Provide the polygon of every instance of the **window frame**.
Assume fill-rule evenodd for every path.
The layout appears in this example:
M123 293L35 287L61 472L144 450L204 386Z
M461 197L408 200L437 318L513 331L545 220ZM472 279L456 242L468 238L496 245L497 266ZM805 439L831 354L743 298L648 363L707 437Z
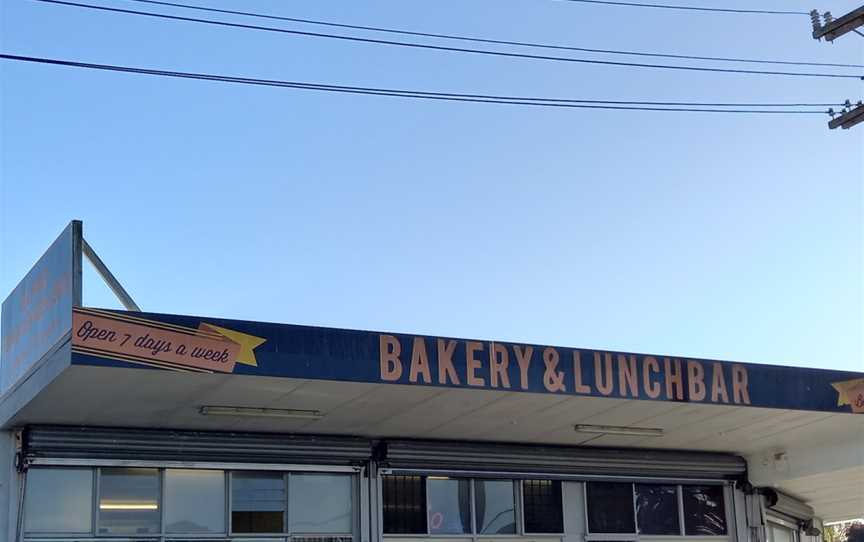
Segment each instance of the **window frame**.
M92 510L93 519L92 530L93 536L98 538L113 539L139 539L143 540L156 539L165 535L164 528L164 468L128 466L100 466L94 468L94 477L96 484L94 495L94 504ZM99 517L100 515L100 506L102 494L102 483L103 469L149 469L156 470L156 477L158 486L157 495L157 503L159 515L159 524L157 533L147 533L139 535L120 535L108 533L100 533Z
M157 467L151 463L144 465L127 462L116 464L105 464L94 462L86 465L45 464L35 465L30 469L49 470L53 469L90 471L91 475L90 532L22 532L23 542L235 542L293 542L302 539L341 539L337 542L361 542L363 538L360 530L362 523L361 517L369 503L363 499L361 488L362 469L357 467L335 468L327 466L285 465L285 469L265 468L237 468L233 465L205 464L171 464ZM156 469L158 482L159 532L140 534L117 534L99 533L99 505L102 493L102 469L139 468ZM166 531L165 516L166 489L165 472L172 469L221 471L223 479L225 526L223 532L210 532L170 533ZM311 533L300 531L293 532L290 525L289 482L290 474L315 474L347 476L350 480L351 516L351 532L333 533ZM236 472L273 472L281 474L285 489L285 508L283 516L285 532L277 533L233 533L231 517L232 495L232 474Z
M526 536L543 537L543 536L554 537L563 537L565 534L565 527L567 515L565 508L564 480L553 478L547 478L537 477L526 480L549 480L555 482L559 482L559 487L561 503L561 532L548 532L544 533L528 531L526 527L526 517L524 505L524 479L519 480L519 501L517 507L521 514L521 521L519 521L522 534Z
M420 539L425 538L469 540L475 542L491 539L516 539L527 536L552 540L563 540L566 520L566 513L564 509L564 481L557 478L546 478L539 476L530 479L545 480L560 480L562 524L562 532L556 533L533 533L525 530L524 501L524 478L508 478L500 476L452 476L429 473L414 474L422 478L426 494L426 500L424 504L426 512L426 532L410 533L390 533L384 532L383 516L384 505L383 496L383 483L377 484L379 522L381 534L383 538L403 539L412 538ZM470 495L471 532L457 534L431 533L431 527L429 501L429 480L437 477L464 480L469 480ZM513 490L515 533L503 534L487 534L479 533L476 505L476 481L502 481L511 483ZM381 478L388 476L399 476L403 474L382 474Z
M585 528L584 541L589 542L595 541L600 542L612 541L617 542L638 542L642 540L667 540L671 538L686 540L727 541L734 542L738 539L734 532L735 527L731 510L734 504L730 497L730 487L728 482L714 481L691 481L635 480L623 483L630 483L632 488L634 523L635 533L591 533L589 524L588 507L588 482L619 482L623 480L582 480L583 516ZM675 485L678 498L679 534L655 535L648 535L639 533L638 517L636 503L636 484L646 484ZM683 499L683 486L707 486L721 486L726 530L726 535L686 535Z
M234 537L251 538L262 537L267 538L288 537L290 528L289 519L289 508L288 504L289 492L288 472L281 472L277 471L281 476L284 495L284 507L282 511L283 532L235 532L233 523L234 485L234 474L239 473L261 472L263 471L248 470L240 471L236 470L226 471L229 480L229 484L227 496L228 517L227 518L227 537Z
M22 535L23 540L36 539L70 538L74 540L75 537L84 538L95 535L98 502L96 493L97 489L96 473L94 468L90 467L68 466L59 466L48 466L38 469L43 471L52 470L65 470L88 471L90 474L90 498L91 502L90 509L90 531L85 531L74 532L68 531L59 532L37 531L26 531L26 516L24 516L21 522ZM23 515L26 511L26 491L25 496L20 505L21 509ZM25 476L25 487L28 482L26 474Z
M422 477L425 488L425 497L426 531L425 535L437 538L473 538L476 534L476 512L474 479L469 477L438 477L426 475ZM469 487L469 508L470 520L469 531L464 533L432 533L432 527L430 503L430 496L431 482L442 479L453 480L467 480ZM414 534L404 534L401 536L419 536ZM394 534L389 536L399 536Z

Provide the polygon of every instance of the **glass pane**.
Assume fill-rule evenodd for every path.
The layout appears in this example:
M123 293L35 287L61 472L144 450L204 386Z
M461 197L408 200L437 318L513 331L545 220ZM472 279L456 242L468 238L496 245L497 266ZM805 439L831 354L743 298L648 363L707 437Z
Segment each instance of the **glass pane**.
M782 526L774 524L771 524L770 527L772 534L773 539L772 542L793 542L793 535L792 530Z
M289 516L291 524L290 531L296 533L351 533L353 526L352 502L353 486L352 477L347 475L292 474L289 483Z
M225 476L223 471L207 470L166 469L165 474L165 514L166 532L173 533L220 533L225 532Z
M513 482L509 480L503 481L475 480L475 509L478 534L516 534L514 491Z
M89 533L92 528L92 471L88 469L45 469L33 468L28 471L25 504L25 530L29 532L50 533Z
M588 525L590 533L635 533L634 506L632 484L627 483L587 482L587 497Z
M232 533L277 533L284 532L284 515L286 502L285 483L284 474L276 472L234 472L232 476Z
M636 484L636 492L637 521L640 534L657 535L680 535L680 528L677 485Z
M383 519L384 534L425 534L427 530L426 499L426 487L425 478L418 476L383 476L382 481Z
M718 536L727 534L723 487L718 485L712 486L696 486L687 485L682 486L685 528L686 535L711 535Z
M159 474L157 469L141 468L103 468L100 472L100 494L98 524L98 534L132 535L156 533L160 532L159 487Z
M523 500L525 533L563 533L563 515L561 482L556 480L523 480Z
M429 524L430 534L458 534L471 533L470 481L463 479L451 479L429 478L428 494Z

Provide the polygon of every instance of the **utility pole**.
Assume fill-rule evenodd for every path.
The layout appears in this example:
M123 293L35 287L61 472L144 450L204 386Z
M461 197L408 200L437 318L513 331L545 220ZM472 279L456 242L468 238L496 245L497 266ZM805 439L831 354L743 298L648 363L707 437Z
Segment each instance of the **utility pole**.
M843 111L839 113L839 117L833 115L838 114L831 109L829 112L833 119L829 122L829 128L834 129L839 128L848 129L860 123L864 122L864 104L860 101L854 106L847 100Z
M810 11L810 13L813 24L813 38L819 40L823 38L827 41L832 42L837 38L851 32L858 34L864 38L864 33L857 30L860 27L864 26L864 6L861 7L835 20L830 12L826 12L822 15L823 25L817 10Z
M813 29L812 37L818 40L824 39L830 42L850 32L857 34L864 38L864 32L857 30L864 25L864 5L837 19L828 11L821 15L816 9L810 12ZM836 118L833 109L828 112L832 117L828 128L833 129L839 128L848 129L864 121L864 105L861 101L853 105L848 99L842 110Z

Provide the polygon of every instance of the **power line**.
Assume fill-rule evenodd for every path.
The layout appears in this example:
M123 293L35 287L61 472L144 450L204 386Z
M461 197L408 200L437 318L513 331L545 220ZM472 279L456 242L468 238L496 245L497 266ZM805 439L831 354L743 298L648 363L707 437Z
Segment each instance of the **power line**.
M691 6L630 2L606 0L561 0L570 2L631 7L695 11L724 13L747 14L786 15L809 15L809 12L799 11L768 10L754 9L741 9Z
M223 9L157 0L129 0L127 1L215 13L227 14L312 25L421 37L479 43L582 52L632 56L725 62L784 65L856 68L864 68L863 64L851 64L796 61L788 61L688 55L591 48L486 38L448 34L415 31L363 25L357 25L252 12Z
M452 52L469 53L494 56L600 65L706 72L758 75L810 77L823 78L864 79L861 75L802 72L768 71L675 65L624 62L520 53L455 47L388 40L312 32L197 18L80 3L66 0L34 0L39 2L91 9L110 12L137 15L162 19L207 24L225 27L239 28L313 37L327 38L348 41Z
M89 63L0 53L0 58L5 60L145 75L286 88L355 94L479 103L489 103L544 107L613 110L754 114L827 114L825 110L795 109L753 109L749 107L815 107L829 104L709 104L690 102L655 102L588 100L524 97L418 91L412 90L347 86L317 83L250 78L213 74L173 71L114 65Z

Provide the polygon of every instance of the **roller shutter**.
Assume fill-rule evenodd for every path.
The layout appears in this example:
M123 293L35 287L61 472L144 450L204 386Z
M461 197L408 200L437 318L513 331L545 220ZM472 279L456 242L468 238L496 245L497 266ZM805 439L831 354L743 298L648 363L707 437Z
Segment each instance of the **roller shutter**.
M811 520L814 516L814 510L804 502L796 498L783 493L771 488L762 488L761 490L766 499L766 508L771 512L796 520Z
M743 458L729 454L656 450L498 444L397 440L384 442L379 453L380 464L388 468L404 470L425 470L534 473L569 475L605 475L627 477L657 477L681 479L738 479L746 474L746 463Z
M356 465L369 460L371 453L371 441L359 438L323 436L291 435L264 433L218 432L55 426L36 426L25 429L22 450L25 460L49 459L116 460L296 464Z

